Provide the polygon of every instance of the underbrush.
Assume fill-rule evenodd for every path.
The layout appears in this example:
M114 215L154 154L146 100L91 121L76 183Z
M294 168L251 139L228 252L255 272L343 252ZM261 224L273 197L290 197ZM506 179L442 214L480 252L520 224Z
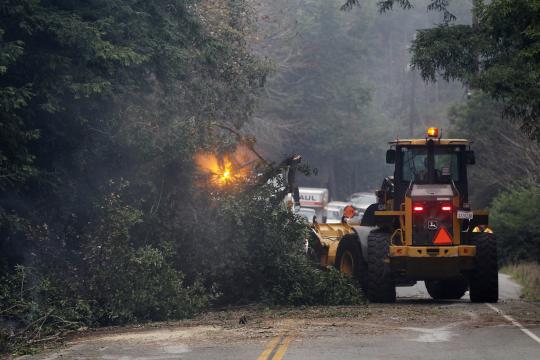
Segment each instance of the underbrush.
M0 279L0 353L29 353L35 351L48 342L62 340L66 335L93 327L141 322L180 319L190 317L208 308L214 295L198 283L188 286L184 283L182 275L173 272L165 266L164 272L151 266L147 267L144 272L130 272L133 268L122 270L123 275L131 275L124 285L117 284L110 291L99 296L58 280L49 275L39 274L35 269L18 266L15 273Z
M147 226L142 211L124 202L119 192L112 192L95 206L90 221L75 234L69 234L75 241L63 240L67 235L60 236L48 227L28 226L27 236L35 239L34 259L29 266L18 266L11 272L0 278L0 353L28 353L40 348L44 343L62 339L68 334L89 328L190 318L215 306L251 304L307 306L312 305L342 305L363 303L363 299L357 286L335 269L320 269L310 263L304 253L304 240L308 234L307 226L282 206L272 187L257 187L246 191L220 195L201 208L201 221L192 229L181 224L164 232L154 231L152 241L138 239L136 230ZM197 235L196 241L181 232L188 230ZM162 231L166 226L155 226Z
M309 230L306 224L283 207L274 187L269 186L244 189L242 192L223 194L216 199L214 210L211 210L208 223L201 223L199 234L200 239L193 250L194 258L198 255L202 262L183 267L187 274L192 268L205 279L212 279L221 293L220 304L228 304L264 303L271 305L332 305L355 304L362 301L361 295L357 287L348 279L334 269L320 269L309 261L305 253L305 240L309 235Z
M538 219L540 216L540 188L537 184L526 187L519 187L509 191L501 192L493 202L490 212L490 223L493 227L498 244L499 263L506 264L525 262L540 262L540 223Z
M527 300L534 301L540 301L540 264L535 262L524 262L522 263L514 264L505 266L501 271L510 275L521 285L523 286L523 295Z

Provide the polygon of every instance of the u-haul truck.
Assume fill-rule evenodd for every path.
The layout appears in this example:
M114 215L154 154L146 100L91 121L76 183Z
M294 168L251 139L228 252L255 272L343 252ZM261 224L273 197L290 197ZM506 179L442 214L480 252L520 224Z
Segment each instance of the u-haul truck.
M299 187L300 203L301 208L310 208L315 210L318 222L326 222L326 207L328 203L328 189L324 188L319 188Z

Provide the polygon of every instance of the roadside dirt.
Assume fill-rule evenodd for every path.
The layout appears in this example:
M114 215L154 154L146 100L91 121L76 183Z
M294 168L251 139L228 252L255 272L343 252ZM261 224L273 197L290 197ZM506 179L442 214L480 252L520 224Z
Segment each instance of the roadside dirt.
M400 339L405 338L421 343L445 342L460 334L469 334L476 329L480 331L492 331L483 329L502 329L513 327L503 317L485 304L471 304L467 295L460 301L434 301L429 298L422 286L401 289L401 296L396 304L367 304L355 306L293 307L268 308L263 306L248 306L215 310L198 316L190 320L94 330L88 330L71 336L63 343L34 356L23 357L24 359L41 360L72 359L115 359L136 360L179 359L179 354L200 354L199 359L212 354L211 359L222 359L222 351L229 352L224 358L237 359L236 352L239 348L252 353L246 358L256 358L262 347L271 340L289 335L298 343L334 342L338 339L376 339L378 335L394 336ZM512 317L528 328L535 329L540 326L540 304L520 300L519 288L512 292L502 281L502 289L508 293L495 305L497 309Z
M258 341L284 334L293 334L297 337L322 337L344 332L355 334L377 335L399 330L408 327L418 327L443 325L451 322L462 327L476 327L500 325L505 323L501 317L483 304L472 304L467 301L450 302L419 301L402 301L396 304L374 304L355 306L280 308L266 308L258 306L237 308L210 312L189 320L166 323L158 323L129 327L103 329L87 332L67 339L66 344L97 343L149 343L174 343L181 342L188 345L223 344L234 342ZM540 309L538 305L520 301L500 302L498 307L525 324L540 324ZM245 319L245 324L240 324L240 319Z

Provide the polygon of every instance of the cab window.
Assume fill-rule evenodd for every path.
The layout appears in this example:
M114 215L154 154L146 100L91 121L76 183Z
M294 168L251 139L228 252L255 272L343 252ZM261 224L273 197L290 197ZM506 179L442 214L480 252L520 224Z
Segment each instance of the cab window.
M427 149L418 147L419 148L414 148L402 147L403 158L402 175L402 180L407 181L415 180L416 181L427 181Z
M401 147L402 157L402 180L408 182L412 180L420 183L429 181L428 156L428 151L426 147ZM459 166L459 159L460 147L442 147L434 149L434 159L433 178L435 182L446 182L450 180L456 181L460 181Z
M452 149L446 149L442 150L436 149L434 156L435 162L434 166L435 174L435 179L442 179L445 177L450 178L455 181L459 181L459 168L458 164L459 158L458 156L459 152L459 147L457 151L452 151Z

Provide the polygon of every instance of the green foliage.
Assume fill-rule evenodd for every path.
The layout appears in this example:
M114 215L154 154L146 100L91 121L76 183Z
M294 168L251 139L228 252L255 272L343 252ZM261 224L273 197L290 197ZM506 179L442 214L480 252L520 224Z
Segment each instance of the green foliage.
M0 191L4 190L8 187L16 186L35 173L35 169L32 165L34 158L25 147L28 142L37 138L39 133L35 130L25 129L22 119L18 116L17 111L27 106L32 95L30 84L6 84L3 80L8 70L24 52L24 43L18 40L10 41L5 41L5 31L0 27L0 149Z
M78 329L86 323L90 322L92 317L91 304L83 299L66 296L66 291L50 278L33 268L18 266L13 273L0 279L0 322L1 326L0 335L0 353L10 352L30 346L38 345L42 340L57 337Z
M421 69L423 77L431 80L435 80L441 69L445 69L442 75L445 80L456 79L464 79L472 73L475 73L479 65L478 53L476 49L481 41L477 36L476 30L468 25L454 25L452 26L440 26L433 29L421 30L418 31L418 38L413 44L412 50L414 55L413 60L416 67ZM431 43L430 47L423 45Z
M304 239L308 234L306 225L285 209L277 197L279 190L271 186L257 186L231 189L214 193L214 198L196 208L200 221L194 229L197 238L176 242L161 241L154 245L139 243L134 237L137 233L137 227L144 225L142 213L121 200L130 187L125 183L111 185L111 190L104 199L95 206L86 227L78 235L77 246L66 244L59 248L48 227L31 228L32 236L40 239L33 268L18 266L15 272L0 280L0 314L4 351L12 351L28 345L38 344L45 338L62 336L81 327L186 318L208 308L212 302L241 304L251 302L303 305L326 304L354 304L362 301L358 288L335 269L318 269L309 263L304 253ZM178 231L187 231L185 226Z
M184 272L192 277L199 276L205 279L211 279L222 295L220 301L227 303L241 303L261 301L272 304L338 304L359 302L359 291L338 273L319 270L309 263L304 253L304 239L309 236L307 226L285 209L278 196L279 190L269 185L236 189L231 189L213 194L215 198L208 203L202 203L195 209L199 222L191 242L176 243L181 247L177 252L184 254L180 264ZM179 227L178 231L187 231Z
M519 124L508 123L501 115L503 105L482 92L475 91L469 93L469 97L465 103L454 106L449 113L452 129L450 135L452 137L472 139L476 158L476 165L469 167L469 175L470 193L474 207L487 206L501 190L511 190L517 187L525 187L540 182L540 144L526 136L520 129ZM496 146L497 151L493 151Z
M314 268L312 264L307 264L304 258L297 258L289 263L279 264L282 266L278 269L283 276L278 277L276 282L266 293L265 298L272 303L277 304L310 305L343 305L358 304L364 301L357 284L355 284L334 268L320 269Z
M501 193L493 202L491 210L490 221L493 226L499 244L499 258L504 263L510 263L524 260L540 262L540 225L537 219L540 215L540 189L537 184L524 188L518 188L511 191Z
M194 203L192 158L196 152L234 143L230 135L213 131L210 126L216 121L240 128L254 109L256 96L267 72L267 65L252 55L246 41L249 31L245 1L224 2L224 8L217 10L203 1L142 1L117 0L63 1L7 0L0 6L0 269L6 276L1 283L9 285L17 265L24 264L31 273L32 282L49 284L50 296L34 298L39 289L32 286L22 300L21 312L9 314L4 305L15 299L15 292L6 293L2 306L2 320L14 321L18 329L9 341L40 339L59 328L51 323L51 332L41 330L31 336L18 328L46 315L49 308L66 321L89 326L186 317L206 308L217 295L213 289L214 280L183 272L181 244L190 243L198 225L194 218L180 218ZM84 314L62 312L61 300L84 303ZM28 320L23 315L36 306L41 309Z
M359 301L358 291L338 273L310 267L302 251L307 229L278 202L278 190L270 186L235 187L219 192L197 177L192 157L200 151L224 151L234 147L237 139L213 126L218 122L239 130L253 114L256 98L268 72L268 64L253 55L247 40L252 28L249 2L164 1L92 0L57 1L9 0L0 5L0 266L2 271L0 321L2 350L11 350L84 327L189 317L218 301L229 303L260 301L276 304L349 303ZM328 94L336 104L346 104L351 112L361 109L369 95L351 79L346 86L356 90L352 95L344 88L328 86ZM339 134L351 136L347 126L340 126Z
M537 20L540 9L536 0L497 0L488 2L477 0L472 2L473 24L465 19L466 24L455 24L456 16L449 10L451 5L460 2L456 0L430 0L427 5L427 10L439 11L443 16L443 22L435 27L418 31L411 47L413 68L420 70L424 79L434 81L440 76L447 80L459 80L469 87L482 90L493 99L503 104L502 113L508 118L520 121L523 130L533 139L540 139L540 126L538 122L540 114L540 94L537 86L539 69L539 47L538 43L540 31ZM392 9L396 4L405 9L413 8L414 2L407 0L384 0L376 2L380 11L385 12ZM342 9L350 9L355 5L361 4L361 0L347 0Z
M245 42L246 30L241 26L243 1L227 4L229 11L210 23L205 11L190 1L168 1L136 2L120 0L61 1L8 0L0 6L0 141L0 213L3 217L1 247L7 256L0 261L12 267L36 245L34 239L12 242L10 219L20 218L35 224L47 224L57 247L65 243L77 248L78 235L91 217L89 209L103 198L105 185L112 179L127 179L132 185L125 201L141 212L146 221L155 218L160 210L174 202L178 206L189 202L193 154L200 149L209 148L231 138L210 132L209 126L213 121L232 122L238 126L245 122L253 108L256 94L266 73L266 67L251 54Z
M189 287L185 287L183 274L174 269L172 258L174 254L165 242L158 248L150 245L136 246L130 236L131 229L142 221L141 212L123 203L118 193L111 193L97 208L96 221L91 223L83 232L82 243L82 273L87 275L83 286L74 290L95 302L94 315L99 324L120 323L139 321L175 319L188 317L207 307L214 296L196 281ZM80 276L74 268L73 278Z
M476 17L474 25L440 25L432 29L420 30L412 45L413 65L421 71L424 78L434 81L437 74L446 79L458 79L473 88L480 89L493 98L503 104L503 112L507 117L520 120L523 128L532 138L539 138L540 132L538 121L540 110L540 95L537 85L540 66L538 54L538 42L540 30L536 21L540 9L536 1L532 0L511 1L507 0L497 0L486 3L479 1L475 2L474 12Z
M149 245L136 247L129 235L133 227L141 222L141 212L121 202L119 193L112 193L95 207L91 223L78 235L80 248L70 249L66 247L58 248L56 243L50 241L51 235L46 227L32 229L34 236L41 238L40 248L36 250L34 267L17 266L15 272L0 279L0 324L3 329L3 351L10 351L41 342L49 338L56 338L81 327L117 324L140 321L179 319L191 316L207 308L217 294L206 288L198 281L187 283L184 275L173 267L173 251L168 247L158 248Z
M456 17L453 13L448 10L450 4L450 0L430 0L426 7L428 11L437 11L442 13L443 15L444 22L447 23L456 19ZM404 9L409 9L413 8L413 3L409 0L380 0L376 2L380 12L383 13L392 10L396 4L400 7ZM342 5L341 10L351 10L354 6L358 6L362 4L362 0L346 0L346 2Z
M183 281L183 277L169 268L157 250L142 249L131 253L131 258L120 257L110 262L126 266L116 269L115 280L121 279L133 282L123 284L105 282L111 278L95 277L83 280L80 275L69 279L73 281L78 280L85 283L76 284L58 281L59 274L44 274L43 270L19 266L14 273L0 279L0 353L19 351L29 351L48 340L58 340L69 333L92 326L119 324L136 321L180 319L191 316L208 307L208 302L212 297L198 282L188 287ZM91 287L86 292L83 286ZM99 292L109 288L109 292Z
M538 250L540 245L538 238L540 230L535 219L540 214L538 181L540 181L540 145L526 136L520 129L518 124L510 124L501 117L500 113L503 106L481 92L473 92L465 104L454 106L450 114L453 127L452 136L472 139L476 157L476 164L468 168L469 176L470 201L474 208L488 207L492 202L490 213L490 224L494 229L498 244L498 257L503 265L523 260L538 261L540 254Z

